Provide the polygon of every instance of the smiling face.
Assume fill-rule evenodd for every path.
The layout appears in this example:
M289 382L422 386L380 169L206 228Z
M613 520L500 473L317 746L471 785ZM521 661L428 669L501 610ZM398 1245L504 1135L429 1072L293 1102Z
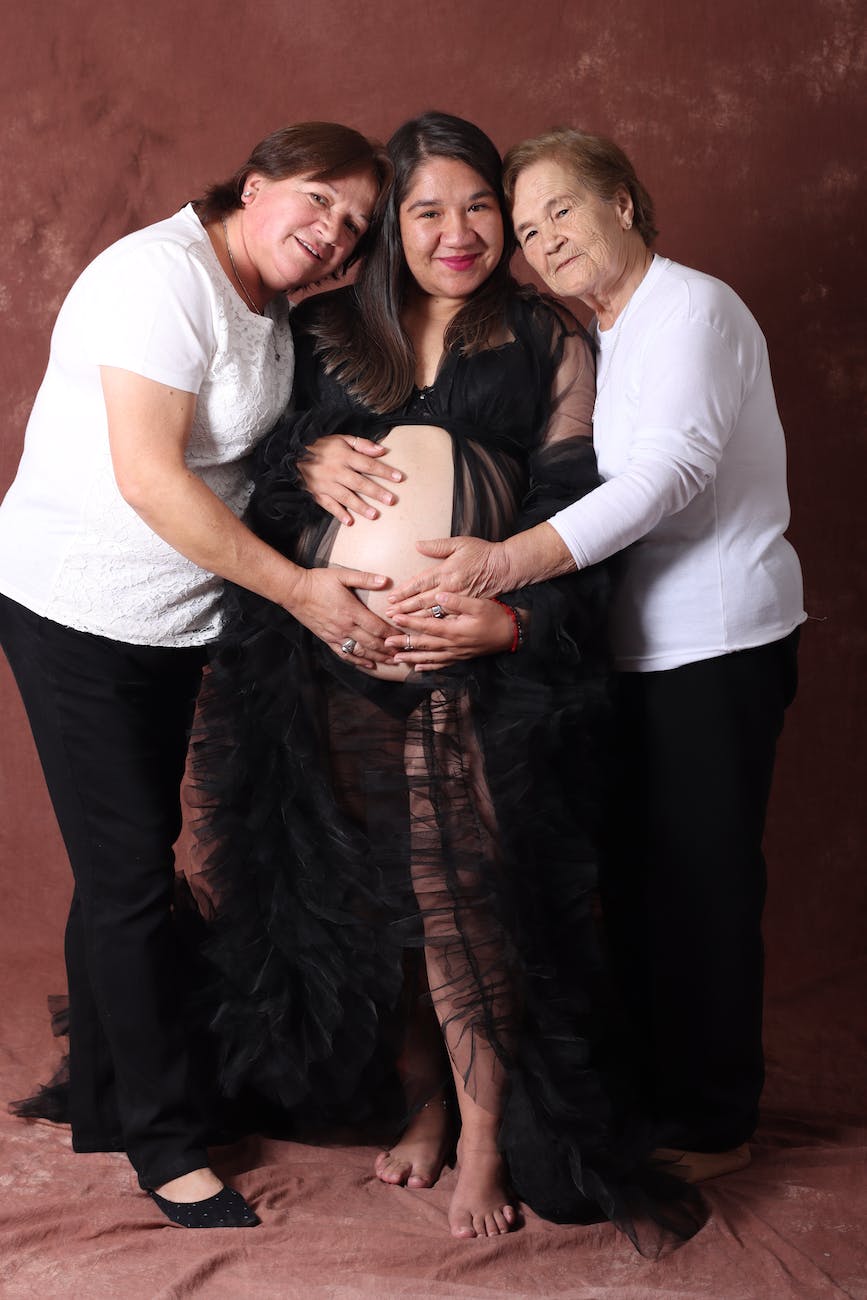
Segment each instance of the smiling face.
M611 201L601 199L579 184L568 168L552 157L533 163L517 175L514 187L513 219L519 244L528 262L555 294L580 298L595 310L618 283L633 254L632 245L641 238L632 228L632 200L622 187Z
M302 287L331 274L342 266L369 225L378 194L376 182L370 173L365 172L325 181L302 176L273 180L254 172L245 179L241 229L245 254L266 290L274 294Z
M496 195L482 176L466 164L455 159L434 156L423 160L415 170L399 210L400 233L407 266L418 287L427 295L459 303L467 299L487 280L498 264L504 248L504 226Z

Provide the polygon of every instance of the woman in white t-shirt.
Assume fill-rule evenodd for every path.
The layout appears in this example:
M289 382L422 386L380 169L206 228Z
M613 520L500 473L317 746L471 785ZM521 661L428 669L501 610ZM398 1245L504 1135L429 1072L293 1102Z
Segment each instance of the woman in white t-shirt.
M383 151L349 127L311 122L277 131L260 143L233 177L172 217L121 239L96 258L73 285L56 321L46 374L33 406L19 472L0 509L0 638L21 690L76 881L65 941L70 997L69 1112L76 1151L126 1150L144 1187L171 1221L188 1227L251 1226L259 1221L238 1192L224 1187L208 1166L204 1099L198 1096L181 1018L171 910L174 842L181 824L179 794L191 720L208 644L218 635L221 579L228 579L279 603L336 650L350 641L360 664L389 659L382 640L390 629L349 590L379 587L384 580L352 570L302 570L251 533L239 519L248 498L247 457L286 406L292 384L293 350L286 293L336 273L357 255L391 170Z
M602 889L614 963L643 1044L641 1069L660 1147L685 1179L696 1181L746 1165L763 1080L761 915L766 885L761 843L776 741L796 685L796 641L804 615L800 563L784 535L789 521L784 444L763 335L742 301L720 281L653 254L653 206L626 155L613 143L578 131L559 130L517 146L506 158L505 175L518 241L530 265L557 295L579 298L594 311L598 357L594 441L603 485L534 528L496 545L468 538L418 544L423 553L445 561L393 594L395 618L422 648L425 606L448 605L449 592L486 596L583 568L622 551L611 628L619 727Z

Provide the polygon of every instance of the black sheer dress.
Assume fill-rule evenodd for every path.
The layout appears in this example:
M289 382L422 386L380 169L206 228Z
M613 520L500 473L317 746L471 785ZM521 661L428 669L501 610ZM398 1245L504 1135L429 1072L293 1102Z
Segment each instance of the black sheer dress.
M389 1095L384 1076L400 1051L401 1032L416 996L437 1007L450 1057L476 1102L502 1115L500 1142L516 1193L539 1214L557 1221L615 1220L646 1254L691 1235L702 1222L701 1204L691 1192L644 1163L640 1138L613 1099L614 1085L593 1059L601 964L594 916L596 783L607 708L603 633L608 576L598 568L508 594L529 629L523 648L392 683L360 672L273 604L239 588L229 589L227 629L202 697L194 757L204 891L210 901L208 957L219 973L220 1084L230 1094L253 1092L284 1110L358 1118ZM385 417L361 405L322 366L315 351L316 298L298 311L295 408L261 450L248 522L270 544L307 566L327 564L339 527L302 489L296 465L310 441L334 432L380 439L400 425L444 428L451 442L452 531L498 539L545 518L598 483L589 436L594 387L592 347L578 323L529 293L513 300L504 344L470 355L447 353L434 384Z

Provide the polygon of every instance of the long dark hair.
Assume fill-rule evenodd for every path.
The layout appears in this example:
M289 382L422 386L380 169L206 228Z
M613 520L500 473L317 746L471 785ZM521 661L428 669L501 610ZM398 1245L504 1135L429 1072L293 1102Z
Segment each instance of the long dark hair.
M384 413L405 403L414 388L416 358L400 319L413 281L405 261L399 226L400 207L410 187L417 167L428 158L439 157L461 161L480 175L496 196L504 227L504 251L490 276L461 308L448 325L443 345L469 355L485 347L505 324L507 304L518 288L508 269L515 242L501 180L502 160L492 141L474 124L449 114L431 111L401 125L386 145L395 177L374 229L371 249L363 264L353 291L354 303L347 304L345 297L331 303L311 299L309 317L326 370L336 373L349 391L372 409Z
M383 146L349 127L329 122L306 122L285 127L272 133L255 146L246 162L227 180L212 184L201 198L192 202L202 224L217 220L242 207L242 194L249 174L256 172L275 182L293 176L307 176L316 180L332 180L367 171L376 182L381 201L390 182L392 171L391 163ZM356 246L347 262L347 266L363 255L370 236L369 229Z

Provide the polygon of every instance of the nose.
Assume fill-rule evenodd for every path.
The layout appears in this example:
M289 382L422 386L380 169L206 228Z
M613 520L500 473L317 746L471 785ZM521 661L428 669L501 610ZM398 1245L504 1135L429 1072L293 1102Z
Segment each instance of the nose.
M564 242L565 238L562 233L558 229L552 219L548 217L543 226L541 232L541 240L544 252L548 254L555 252L561 247Z
M336 244L339 231L339 219L332 209L328 208L322 210L315 222L315 227L325 241L330 244Z
M456 248L469 247L475 243L477 238L467 214L463 211L458 211L450 214L442 229L441 240L450 247Z

